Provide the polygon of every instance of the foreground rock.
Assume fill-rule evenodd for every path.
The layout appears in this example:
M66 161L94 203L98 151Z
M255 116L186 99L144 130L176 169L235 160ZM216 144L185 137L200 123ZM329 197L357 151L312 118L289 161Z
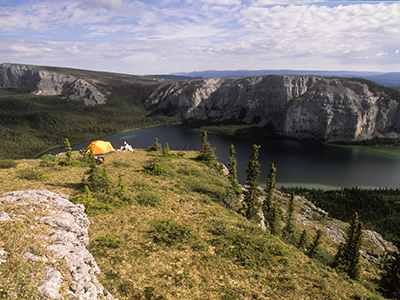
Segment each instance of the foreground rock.
M383 93L373 94L366 84L335 79L330 79L312 76L290 75L270 75L268 76L252 76L240 78L216 78L196 80L187 80L161 85L146 101L147 105L151 106L162 113L186 119L205 120L218 122L227 121L238 121L259 126L272 125L276 133L290 137L324 140L351 139L366 139L383 134L392 137L399 137L400 130L399 103Z
M68 295L81 300L114 299L97 280L96 276L100 271L93 257L85 247L89 245L88 228L90 223L84 212L84 206L80 204L74 204L68 201L68 195L56 194L43 189L36 191L19 191L6 193L0 199L0 204L14 205L18 207L26 207L27 212L33 210L32 206L38 207L43 213L34 217L38 226L45 224L48 228L48 236L37 236L37 240L45 240L45 248L51 253L42 257L29 252L19 254L28 261L47 261L45 280L37 287L41 297L53 299L63 299ZM29 216L23 214L11 215L0 211L0 222L13 222L22 221ZM0 263L6 263L8 254L0 247ZM68 278L62 275L63 271L54 266L67 264ZM61 286L68 284L66 293L61 294ZM36 226L30 226L34 232Z

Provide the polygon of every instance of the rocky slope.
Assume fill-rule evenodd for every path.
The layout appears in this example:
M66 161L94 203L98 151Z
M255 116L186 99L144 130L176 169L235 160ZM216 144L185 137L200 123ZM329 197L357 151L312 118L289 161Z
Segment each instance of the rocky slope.
M41 95L63 95L65 99L73 100L84 101L86 105L105 104L105 95L98 90L95 86L81 79L71 76L48 71L32 66L12 64L0 64L0 88L8 88L8 87L26 90L32 94Z
M239 121L250 124L256 124L261 127L268 124L273 125L276 133L285 136L299 138L307 138L323 140L348 139L364 139L383 134L396 137L400 131L399 104L382 93L376 95L369 90L367 85L363 83L309 76L291 75L270 75L268 76L254 76L239 78L206 79L182 81L162 85L146 100L146 104L166 114L187 119L206 120L218 122L225 121Z
M100 271L93 257L85 247L89 245L88 228L90 223L84 212L85 208L80 204L74 204L68 201L68 195L56 194L46 190L8 192L0 198L0 223L1 227L11 222L34 222L30 226L34 239L38 245L28 247L35 250L42 242L46 250L40 255L27 251L23 253L12 253L19 256L27 262L45 262L46 268L46 273L43 278L38 278L39 284L37 288L41 297L49 299L62 299L69 297L84 300L106 299L110 300L114 299L97 280L96 276ZM0 243L0 263L7 263L10 254L2 248ZM6 205L11 212L15 206L23 209L18 215L3 211ZM61 268L66 262L67 268L66 272ZM61 291L64 285L68 285L66 291ZM8 291L10 297L13 297L12 291ZM29 240L29 234L25 233L26 239Z

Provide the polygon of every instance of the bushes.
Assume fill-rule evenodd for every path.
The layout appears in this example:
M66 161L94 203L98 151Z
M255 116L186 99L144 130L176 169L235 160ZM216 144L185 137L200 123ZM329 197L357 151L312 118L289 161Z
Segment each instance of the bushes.
M162 242L168 245L175 245L182 242L192 240L197 237L197 233L192 229L190 225L183 223L179 224L171 218L167 219L162 219L156 220L151 223L153 229L153 237L156 242Z
M19 178L23 179L41 181L46 181L48 178L48 176L45 171L39 168L35 167L28 167L18 171L18 174Z
M0 160L0 169L4 169L13 168L17 166L17 162L13 160L9 159L3 159L5 160Z
M142 205L155 207L161 203L161 198L157 195L153 193L147 191L143 191L135 197L137 203Z
M225 223L217 220L213 222L213 226L210 231L214 236L212 244L215 248L215 252L218 254L234 260L247 268L252 268L265 266L277 262L286 264L288 259L284 258L287 254L282 246L271 243L271 236L266 233L255 225L240 224L235 228L228 228Z
M120 173L118 183L116 187L109 178L107 168L104 164L102 170L97 166L93 155L89 152L89 168L85 173L89 177L81 179L85 189L85 193L70 197L70 201L74 203L79 203L84 205L86 209L86 213L90 216L96 215L102 213L114 212L116 208L128 205L133 204L133 197L127 192L126 185L122 180L122 176Z
M152 162L146 163L148 164L143 165L142 170L145 173L151 175L163 175L167 174L167 169L158 162L158 158L159 157L155 156Z
M96 239L95 240L93 244L92 250L94 251L98 251L105 248L116 249L121 247L123 243L122 239L115 235L110 233L105 234L107 235L103 235Z

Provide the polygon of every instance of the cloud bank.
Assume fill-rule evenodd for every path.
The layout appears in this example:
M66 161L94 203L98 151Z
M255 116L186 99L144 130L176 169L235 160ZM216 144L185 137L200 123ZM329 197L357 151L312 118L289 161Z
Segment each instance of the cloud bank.
M381 2L377 1L317 1L261 0L248 1L232 0L173 0L127 1L119 0L21 1L0 1L0 56L3 62L11 62L84 68L138 74L164 73L213 69L286 69L400 71L400 3L396 1Z

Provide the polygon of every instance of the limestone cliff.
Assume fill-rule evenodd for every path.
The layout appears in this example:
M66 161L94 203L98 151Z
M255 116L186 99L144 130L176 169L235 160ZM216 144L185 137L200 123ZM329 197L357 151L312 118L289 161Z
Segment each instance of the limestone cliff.
M388 134L393 133L397 135L400 131L398 117L399 104L382 93L376 95L371 92L366 84L341 80L309 76L291 75L271 75L267 76L254 76L239 78L207 79L180 81L162 85L146 100L146 104L155 108L160 112L170 115L187 119L208 120L217 122L226 121L239 121L249 124L256 124L261 127L268 124L272 124L277 133L283 136L324 140L345 139L366 139L378 134Z
M97 88L81 79L79 79L73 76L61 74L54 72L43 70L37 67L24 65L12 64L0 64L0 88L5 88L9 87L26 90L32 94L41 95L64 95L64 99L73 100L84 101L86 105L100 104L105 103L105 95L99 92Z

